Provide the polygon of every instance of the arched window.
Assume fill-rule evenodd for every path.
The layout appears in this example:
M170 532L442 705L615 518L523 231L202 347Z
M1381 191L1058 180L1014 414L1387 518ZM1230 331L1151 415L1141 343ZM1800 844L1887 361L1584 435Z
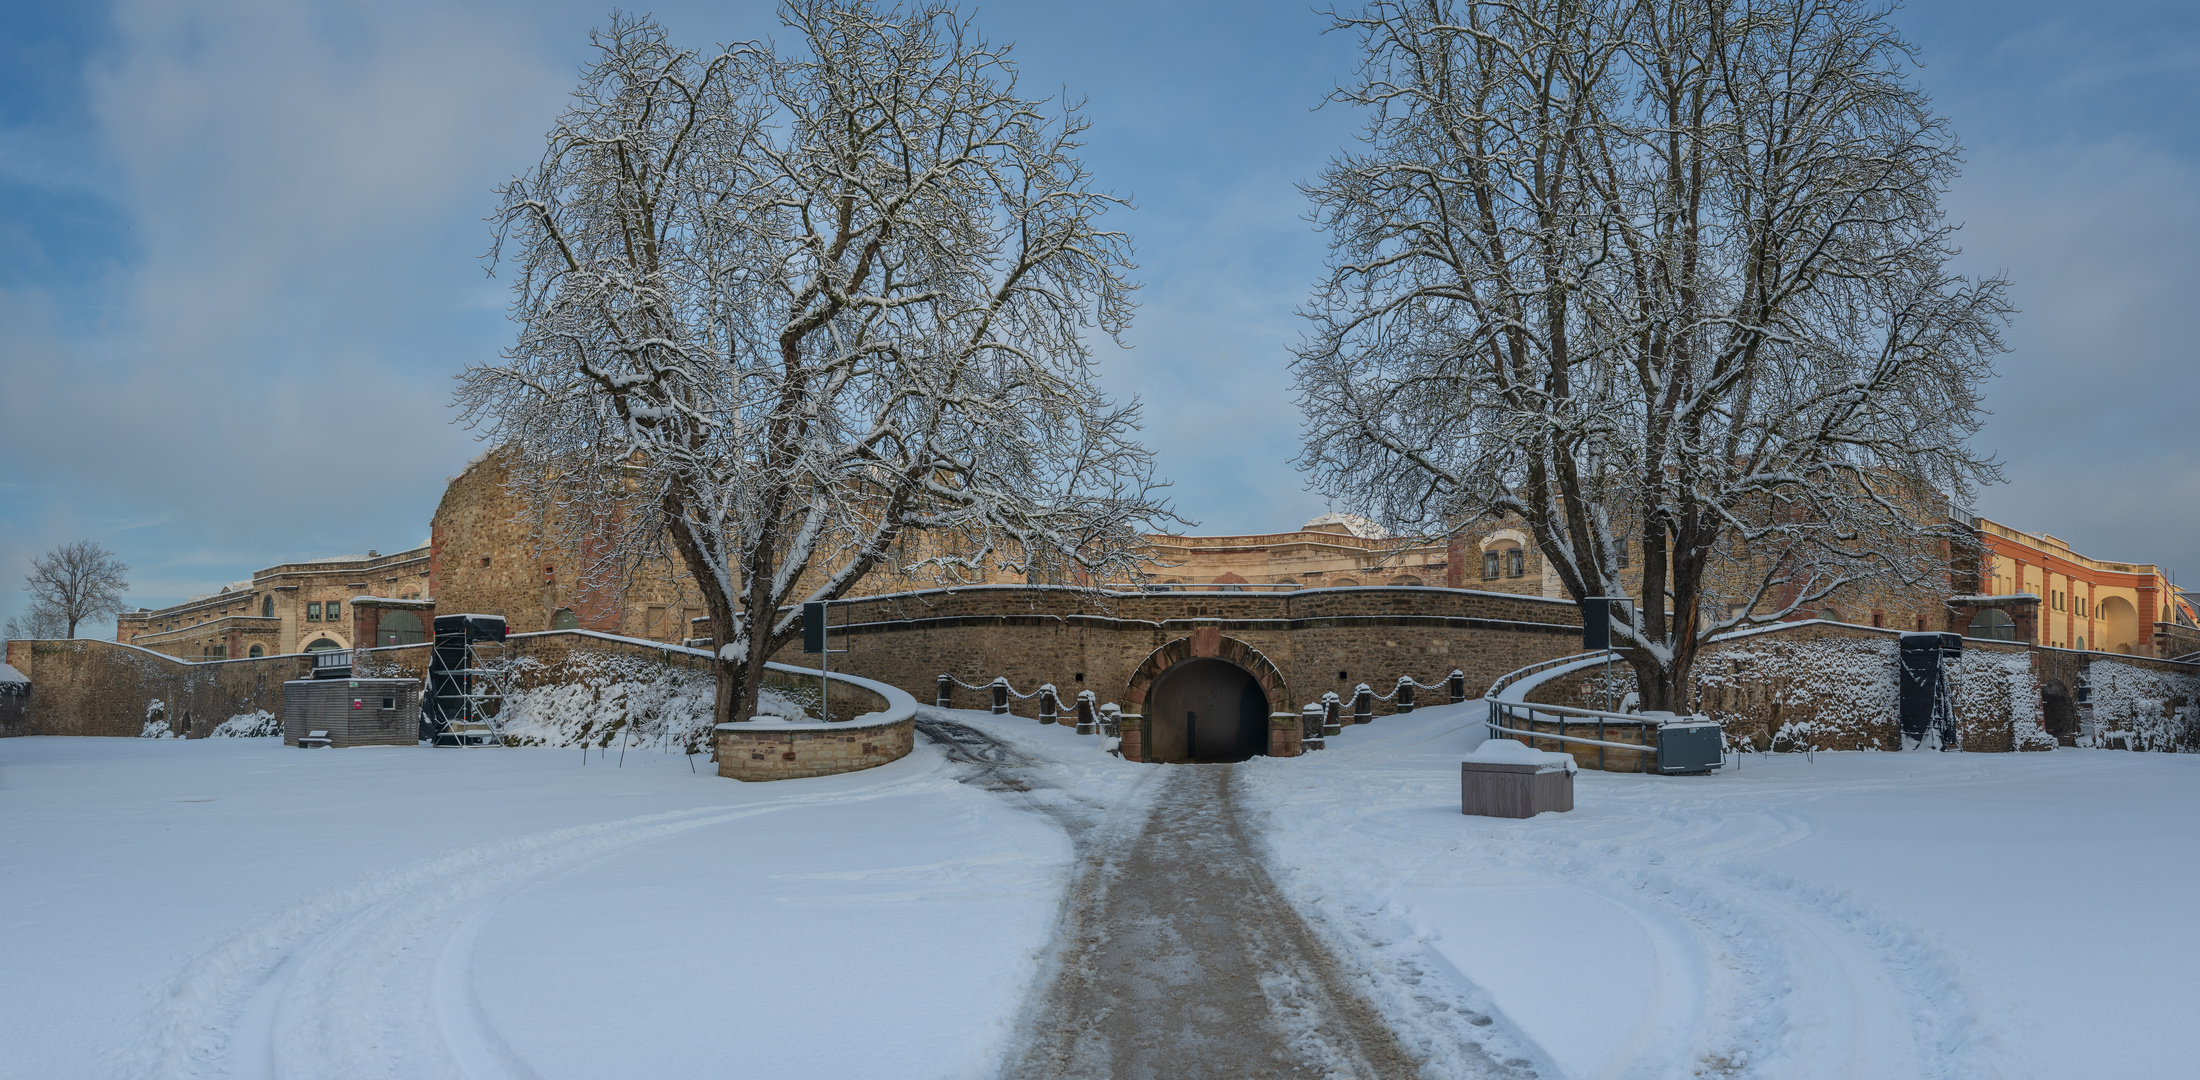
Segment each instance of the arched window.
M1483 579L1491 580L1501 577L1519 577L1524 575L1525 553L1520 543L1516 540L1504 539L1485 544L1483 551Z
M417 644L427 640L420 619L412 612L404 610L390 610L382 613L378 622L375 645L382 647Z
M579 622L576 614L569 608L560 608L552 615L550 630L574 630L579 629Z
M248 656L252 658L261 658L264 654L262 646L255 644L249 648Z
M274 598L271 594L263 597L262 608L262 617L274 617Z
M1837 608L1829 607L1824 607L1819 610L1818 618L1825 621L1837 623L1845 622Z
M305 646L305 651L310 653L322 651L337 650L343 647L337 642L327 638L316 638Z
M1966 636L1986 640L2015 640L2016 636L2014 619L2006 612L1998 608L1986 608L1974 615L1966 631Z
M1347 577L1337 579L1329 583L1333 587L1350 587L1360 585L1360 581Z
M1408 575L1397 577L1388 583L1394 587L1419 587L1424 584L1418 577Z

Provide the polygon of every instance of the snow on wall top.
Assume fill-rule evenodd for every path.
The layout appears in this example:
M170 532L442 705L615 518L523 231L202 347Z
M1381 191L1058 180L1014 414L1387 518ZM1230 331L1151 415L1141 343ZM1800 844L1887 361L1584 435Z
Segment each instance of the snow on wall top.
M4 662L0 662L0 683L22 683L26 684L31 681L18 670Z
M1364 516L1346 513L1332 512L1320 515L1306 522L1302 530L1315 531L1324 526L1341 526L1353 536L1368 539L1385 539L1390 537L1389 531Z

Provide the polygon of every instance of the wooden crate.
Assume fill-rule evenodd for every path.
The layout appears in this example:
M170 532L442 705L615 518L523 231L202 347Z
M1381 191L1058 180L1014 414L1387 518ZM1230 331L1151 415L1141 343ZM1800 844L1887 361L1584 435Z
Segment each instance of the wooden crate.
M406 746L417 745L420 716L420 681L408 678L386 679L351 679L297 680L285 682L282 709L283 735L286 745L297 746L299 739L310 731L325 730L333 747L379 745Z

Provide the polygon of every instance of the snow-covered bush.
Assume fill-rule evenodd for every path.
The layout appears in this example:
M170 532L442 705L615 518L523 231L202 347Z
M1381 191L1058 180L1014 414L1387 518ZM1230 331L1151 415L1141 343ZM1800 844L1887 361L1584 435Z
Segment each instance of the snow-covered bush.
M2097 745L2122 745L2135 750L2177 751L2200 751L2200 684L2200 677L2165 673L2125 662L2097 658L2090 665L2091 702Z
M255 710L251 712L237 714L224 721L212 730L209 737L264 737L281 736L282 728L279 718L265 710Z
M166 718L164 701L158 699L151 699L146 708L144 724L140 734L141 738L177 738L182 736L173 730Z

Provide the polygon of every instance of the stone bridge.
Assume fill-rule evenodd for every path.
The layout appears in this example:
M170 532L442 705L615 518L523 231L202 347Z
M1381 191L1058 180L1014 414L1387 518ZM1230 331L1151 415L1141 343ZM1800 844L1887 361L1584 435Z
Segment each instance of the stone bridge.
M1500 675L1531 663L1580 651L1579 609L1570 601L1432 587L1359 587L1268 592L1195 591L1103 592L1044 586L974 586L866 597L832 605L831 624L834 668L895 685L928 702L942 673L975 685L1005 676L1020 694L1051 682L1067 705L1083 690L1152 720L1146 748L1149 760L1214 760L1266 753L1268 715L1291 712L1331 691L1348 700L1361 681L1386 694L1403 674L1430 685L1459 668L1476 696ZM774 657L782 662L815 666L797 647ZM963 691L956 704L980 706L984 695Z

